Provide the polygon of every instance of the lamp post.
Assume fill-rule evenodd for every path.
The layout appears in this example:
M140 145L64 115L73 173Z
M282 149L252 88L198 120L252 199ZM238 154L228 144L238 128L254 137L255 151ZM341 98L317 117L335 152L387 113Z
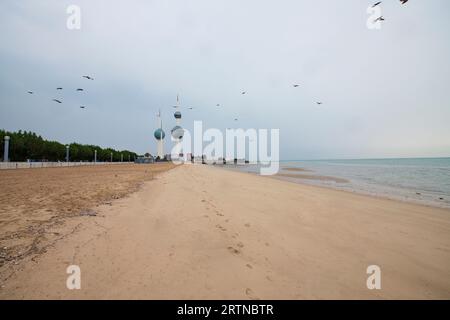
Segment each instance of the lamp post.
M4 157L3 161L6 162L10 161L9 160L9 143L10 137L8 136L4 136Z
M94 165L97 161L97 150L95 150L94 153Z
M111 164L113 161L113 155L112 151L110 155L111 159Z
M66 162L68 163L70 158L68 157L70 157L69 150L70 149L69 145L66 145Z
M121 154L121 162L123 162L123 154Z

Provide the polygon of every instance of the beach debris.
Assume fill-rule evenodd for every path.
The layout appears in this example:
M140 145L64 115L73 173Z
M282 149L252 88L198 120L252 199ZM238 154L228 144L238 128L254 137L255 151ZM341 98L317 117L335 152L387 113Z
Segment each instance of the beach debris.
M88 209L87 210L83 210L80 212L80 216L97 216L97 213L95 211Z
M439 197L439 200L444 200L444 198L443 197Z

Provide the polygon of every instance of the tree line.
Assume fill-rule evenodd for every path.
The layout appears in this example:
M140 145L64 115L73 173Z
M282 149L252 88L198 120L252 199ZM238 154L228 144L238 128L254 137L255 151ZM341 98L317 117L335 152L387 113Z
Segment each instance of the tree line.
M1 143L0 154L2 160L4 156L4 136L10 136L9 149L9 161L66 161L66 145L56 141L50 141L45 139L33 132L22 131L10 132L0 129L0 145ZM110 148L104 148L94 145L87 145L76 143L69 144L70 157L70 161L94 161L94 151L97 150L97 161L111 161L111 154L112 152L114 162L121 161L121 155L123 155L123 161L133 160L137 157L136 153L126 150L117 150Z

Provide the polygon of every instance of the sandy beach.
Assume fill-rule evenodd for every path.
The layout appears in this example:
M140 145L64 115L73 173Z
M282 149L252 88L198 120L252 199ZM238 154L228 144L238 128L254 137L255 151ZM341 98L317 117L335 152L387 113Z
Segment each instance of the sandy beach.
M2 246L17 245L17 250L30 248L28 242L44 244L16 261L2 260L0 299L4 299L258 299L450 299L450 210L424 206L301 184L206 166L189 164L173 168L163 167L150 175L155 166L149 165L122 167L123 180L108 172L108 168L33 169L2 172L1 222ZM366 269L370 265L379 265L382 273L382 290L368 290ZM81 269L81 290L66 289L66 267L77 264ZM100 186L95 184L88 190L83 182L94 181L92 174L102 175L103 195L92 195ZM58 182L58 170L67 170L64 175L74 174L79 180L74 184ZM34 199L28 194L11 199L12 194L24 189L39 193ZM55 175L46 181L35 177L46 171ZM18 238L8 244L5 235L14 235ZM38 241L31 231L40 226ZM51 215L56 215L58 223L52 223ZM120 179L122 183L114 184L113 178ZM1 255L12 254L7 248ZM4 183L6 175L10 183Z

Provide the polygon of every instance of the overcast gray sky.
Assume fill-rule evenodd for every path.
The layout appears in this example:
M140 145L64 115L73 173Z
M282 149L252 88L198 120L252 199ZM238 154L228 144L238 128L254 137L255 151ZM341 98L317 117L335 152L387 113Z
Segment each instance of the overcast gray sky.
M281 159L450 156L450 2L446 0L410 0L405 6L396 0L384 0L381 9L386 20L379 31L366 28L367 7L376 1L352 0L339 1L193 0L121 1L101 0L72 1L58 0L1 0L0 5L0 127L9 130L32 130L47 138L67 143L74 141L137 151L156 153L154 134L157 109L162 108L165 132L175 125L172 106L179 92L182 106L193 106L194 110L183 110L183 127L192 130L194 120L204 120L204 127L280 128ZM71 3L81 7L81 30L68 30L66 9ZM91 81L80 78L86 73L96 79ZM52 103L52 98L62 98L63 104ZM86 89L83 93L74 92L79 86ZM61 93L55 90L57 86L65 87ZM322 106L315 105L315 101L324 101ZM292 88L294 83L301 84L299 88Z

